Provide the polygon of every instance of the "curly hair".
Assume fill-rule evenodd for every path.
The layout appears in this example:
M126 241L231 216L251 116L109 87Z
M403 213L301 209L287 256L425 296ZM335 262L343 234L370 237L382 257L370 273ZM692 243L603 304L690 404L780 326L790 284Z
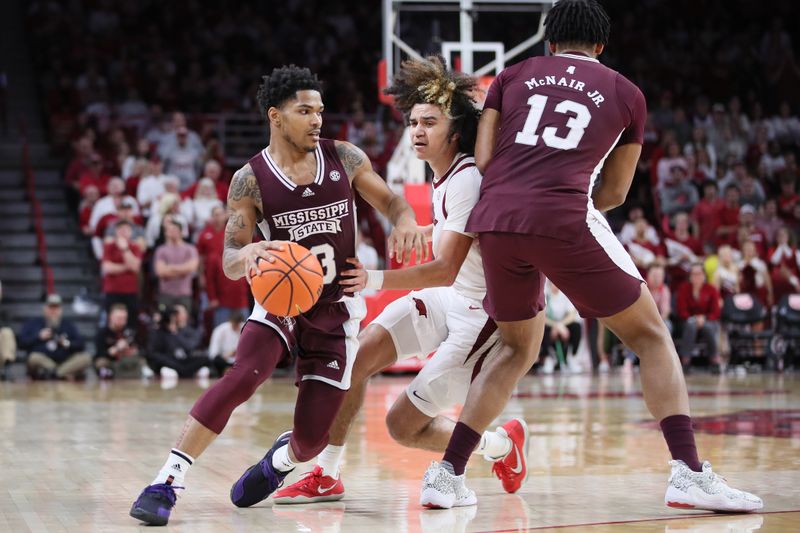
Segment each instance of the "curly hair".
M610 31L610 19L601 5L595 0L559 0L548 13L544 23L545 27L544 39L553 43L563 43L589 45L601 44L606 45L609 39Z
M448 70L442 55L432 55L422 60L407 60L402 62L401 67L394 77L392 85L384 90L385 94L393 96L395 100L395 105L407 118L415 104L431 104L439 106L445 116L452 120L450 134L459 133L458 145L459 151L472 154L474 150L478 120L481 112L475 107L475 99L473 95L477 89L477 78Z
M269 108L274 107L280 108L285 102L296 97L296 92L302 90L313 90L322 93L322 84L315 75L309 69L292 64L274 69L269 75L262 76L262 82L258 89L256 97L259 107L266 119Z

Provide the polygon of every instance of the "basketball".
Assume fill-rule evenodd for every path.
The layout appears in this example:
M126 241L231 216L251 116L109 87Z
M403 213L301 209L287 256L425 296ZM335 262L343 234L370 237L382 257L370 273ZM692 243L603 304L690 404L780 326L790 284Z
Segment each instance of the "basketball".
M296 316L309 310L319 300L323 287L323 270L317 258L306 248L294 242L285 242L283 251L270 250L271 255L277 260L273 263L258 260L259 273L252 277L251 288L255 301L268 312L276 316Z

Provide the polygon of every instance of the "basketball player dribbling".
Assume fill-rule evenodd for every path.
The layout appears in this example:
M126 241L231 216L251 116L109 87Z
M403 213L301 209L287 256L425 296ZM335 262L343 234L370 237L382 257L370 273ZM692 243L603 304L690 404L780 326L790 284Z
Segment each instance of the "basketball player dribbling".
M646 111L645 97L634 84L597 61L609 37L610 21L597 0L560 0L547 15L545 37L554 56L531 58L503 70L490 87L479 125L475 156L477 166L484 174L480 198L465 229L478 233L487 285L484 307L497 324L505 347L477 374L441 464L451 462L456 475L462 473L468 456L481 439L481 433L502 410L517 383L536 359L544 332L544 279L549 278L569 297L583 317L597 317L640 357L642 387L646 406L659 422L673 460L664 502L671 507L736 512L759 510L764 505L757 496L732 488L705 463L699 462L692 428L686 386L675 347L653 301L630 257L615 237L601 213L624 203L641 150Z
M418 227L412 210L404 199L392 193L374 170L363 152L349 143L319 138L323 108L320 82L308 69L291 66L274 69L259 88L258 102L270 126L270 144L233 175L228 198L229 220L226 227L223 267L228 278L237 279L255 274L257 260L275 262L269 251L281 249L281 241L296 241L318 257L324 272L324 288L318 303L309 311L293 320L272 316L257 304L242 331L234 366L197 400L176 443L159 473L131 507L130 515L151 525L165 525L176 500L175 489L185 487L184 478L191 464L223 430L233 410L251 397L289 350L297 350L297 385L299 389L294 412L294 429L281 434L263 459L248 469L230 490L231 501L238 507L249 507L268 497L297 463L316 457L328 442L329 429L347 391L358 345L357 336L366 307L360 297L345 293L341 281L343 271L353 268L346 260L355 258L355 236L354 189L395 225L389 240L391 253L404 263L414 250L419 258L427 253L425 229ZM266 240L251 243L256 225Z
M332 427L329 445L323 450L314 469L297 482L276 492L273 501L278 505L338 500L344 496L344 487L338 471L348 430L363 402L368 378L401 359L437 351L394 404L386 418L391 436L406 446L443 452L456 423L440 413L465 399L472 378L500 349L498 328L481 307L486 285L476 236L465 231L466 222L478 198L481 180L472 156L479 115L472 96L476 88L476 79L448 71L441 57L432 56L424 60L406 60L386 93L395 96L395 105L408 119L410 136L417 157L429 163L434 173L433 186L434 223L431 227L434 261L400 270L366 271L356 261L354 270L344 272L346 291L355 292L364 288L403 289L423 288L391 303L359 336L360 346L348 393ZM527 476L528 429L523 419L512 419L495 431L485 431L475 452L494 462L493 470L507 492L517 492ZM423 494L422 504L434 507L466 506L476 504L475 494L464 487L464 475L442 481L457 483L452 498L427 500Z

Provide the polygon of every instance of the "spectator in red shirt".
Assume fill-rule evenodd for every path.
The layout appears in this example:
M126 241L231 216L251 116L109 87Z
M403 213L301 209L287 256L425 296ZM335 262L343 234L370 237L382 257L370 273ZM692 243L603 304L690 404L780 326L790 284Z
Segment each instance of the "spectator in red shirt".
M705 249L713 249L717 230L720 225L720 215L725 203L719 198L718 187L714 181L708 180L703 183L703 197L695 206L692 212L692 219L695 225L695 233Z
M78 188L82 196L85 190L88 186L93 185L97 187L102 195L106 195L108 183L112 176L106 172L103 167L103 160L99 154L94 153L90 156L89 167L80 176L78 183Z
M719 333L720 305L720 295L716 288L707 282L704 268L702 263L698 262L692 265L689 276L689 280L680 287L677 298L677 315L683 322L683 327L679 353L685 369L689 366L693 350L696 346L699 339L703 339L707 347L707 355L716 371L720 369L717 339Z
M93 236L95 232L90 223L91 215L93 209L100 197L99 190L96 186L92 185L86 188L83 199L80 204L79 215L79 223L82 233L88 237Z
M794 218L794 208L800 201L800 195L797 194L795 177L792 175L783 175L780 179L780 194L778 198L778 206L779 216L786 221L792 221Z
M725 189L724 204L720 211L720 224L717 230L717 244L731 243L731 239L735 239L739 224L740 196L740 189L735 185L728 185Z
M225 207L218 206L212 209L210 220L198 237L196 245L200 260L200 264L201 272L204 272L203 267L208 258L214 256L221 257L224 246L224 232L228 217Z
M663 261L665 254L663 248L660 244L654 244L648 237L649 224L645 218L641 218L635 221L635 233L633 237L625 246L629 254L642 275L644 277L651 265L659 261Z
M94 153L93 140L89 135L83 135L73 143L73 150L74 154L65 172L64 179L69 204L73 209L78 206L81 195L81 190L79 187L79 182L82 175L90 170L91 164L91 158Z
M777 244L769 250L768 257L775 301L779 302L784 295L800 292L800 257L795 242L794 236L785 226L777 231Z
M703 254L703 250L699 240L693 237L689 231L689 216L685 213L679 213L675 216L674 231L664 239L670 283L673 287L678 287L686 280L691 264L699 260Z
M128 311L128 327L135 327L139 309L138 295L139 289L139 275L143 250L131 239L132 229L129 222L120 220L116 225L114 241L105 243L102 259L101 268L103 279L103 291L105 295L106 311L115 303L124 304Z
M756 210L752 205L746 204L740 208L740 225L736 235L744 239L753 242L756 247L758 256L762 258L766 258L768 243L765 235L755 224ZM736 243L740 250L741 248L741 243Z
M206 289L208 300L208 308L214 311L213 328L225 322L235 313L239 313L244 316L249 316L250 294L249 286L244 278L235 281L228 278L223 271L221 256L213 255L206 260L205 267Z

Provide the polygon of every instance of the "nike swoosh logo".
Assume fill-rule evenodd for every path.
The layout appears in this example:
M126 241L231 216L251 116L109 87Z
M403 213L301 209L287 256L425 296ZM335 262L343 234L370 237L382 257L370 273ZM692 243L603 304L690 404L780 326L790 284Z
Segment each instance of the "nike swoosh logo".
M335 482L332 486L325 488L321 487L318 487L318 493L323 494L335 488L336 487L336 483Z
M423 401L429 403L433 403L428 400L418 395L416 390L413 390L412 393L414 396Z
M513 473L519 475L522 471L522 462L520 456L519 449L515 444L514 448L516 455L516 467L510 469Z

